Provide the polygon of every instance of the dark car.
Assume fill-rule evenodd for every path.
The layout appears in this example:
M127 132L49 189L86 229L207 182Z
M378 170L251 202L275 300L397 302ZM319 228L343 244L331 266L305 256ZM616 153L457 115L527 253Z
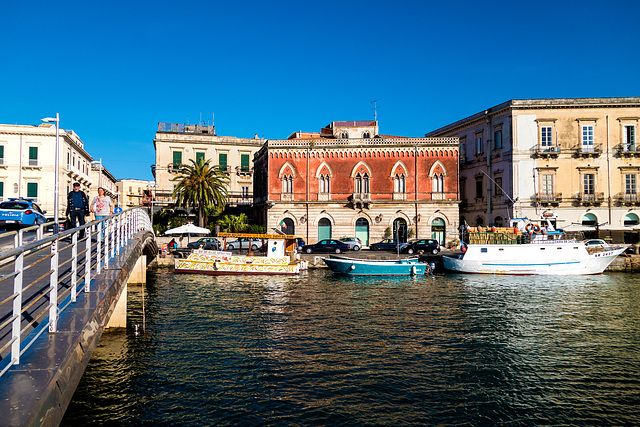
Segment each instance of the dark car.
M19 228L43 224L47 221L44 215L46 212L41 210L41 209L34 201L27 199L13 199L0 203L0 228L8 229L11 228Z
M374 243L370 245L370 249L373 250L377 251L384 250L396 250L398 243L395 239L385 239L380 242Z
M339 253L349 251L349 244L333 239L325 239L320 241L315 244L302 246L302 252L306 253L323 252L330 252Z
M437 254L441 250L440 245L437 240L431 239L418 239L410 244L405 246L401 250L401 252L409 254L417 253L421 251L427 253Z
M219 245L218 241L214 238L202 238L194 242L187 243L187 248L192 249L198 249L203 248L207 250L219 250Z

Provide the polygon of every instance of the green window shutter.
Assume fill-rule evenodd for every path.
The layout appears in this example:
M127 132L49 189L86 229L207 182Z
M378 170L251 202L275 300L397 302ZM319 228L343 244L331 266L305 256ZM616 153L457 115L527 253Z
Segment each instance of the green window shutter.
M196 163L204 162L205 160L205 153L203 152L196 152Z
M244 172L249 172L250 168L249 163L249 155L247 154L241 154L241 171Z
M29 147L29 159L32 160L37 160L38 158L38 147Z
M227 154L225 153L220 153L219 156L219 166L222 171L227 171Z
M173 161L174 167L180 167L178 166L182 164L182 152L180 151L173 151Z
M4 146L0 146L0 159L3 159L4 157Z
M4 182L0 182L0 198L3 197L4 197Z
M36 183L27 183L27 197L32 198L37 198L38 196L38 184Z

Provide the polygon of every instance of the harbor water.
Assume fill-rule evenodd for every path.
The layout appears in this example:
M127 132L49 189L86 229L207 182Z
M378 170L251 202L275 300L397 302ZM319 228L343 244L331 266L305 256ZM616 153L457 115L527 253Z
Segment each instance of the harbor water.
M66 413L62 425L334 425L639 425L640 417L640 278L634 274L613 273L595 276L551 277L521 277L466 275L443 275L406 278L340 278L324 270L312 270L297 277L176 275L168 270L151 270L144 291L144 320L142 314L142 287L129 286L129 326L126 332L105 332Z

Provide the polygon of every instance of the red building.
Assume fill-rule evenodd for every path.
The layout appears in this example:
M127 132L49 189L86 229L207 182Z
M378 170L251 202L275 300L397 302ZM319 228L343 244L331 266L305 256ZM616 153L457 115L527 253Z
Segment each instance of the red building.
M254 201L258 217L269 231L284 222L287 233L303 234L310 243L324 238L359 237L364 245L397 235L404 241L411 237L436 238L443 244L457 237L458 202L458 138L409 138L379 135L377 121L356 122L333 122L319 133L294 133L286 140L268 140L254 157Z

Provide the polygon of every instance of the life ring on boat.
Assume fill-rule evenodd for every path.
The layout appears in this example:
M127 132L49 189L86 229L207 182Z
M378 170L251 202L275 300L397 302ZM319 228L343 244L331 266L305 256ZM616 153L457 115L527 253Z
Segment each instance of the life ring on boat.
M528 234L532 234L532 229L533 225L530 223L526 225L525 230Z
M542 228L541 230L541 234L544 235L548 234L547 233L547 232L546 228Z
M533 225L532 229L534 233L540 233L541 229L541 227L540 226L536 224L537 225Z

